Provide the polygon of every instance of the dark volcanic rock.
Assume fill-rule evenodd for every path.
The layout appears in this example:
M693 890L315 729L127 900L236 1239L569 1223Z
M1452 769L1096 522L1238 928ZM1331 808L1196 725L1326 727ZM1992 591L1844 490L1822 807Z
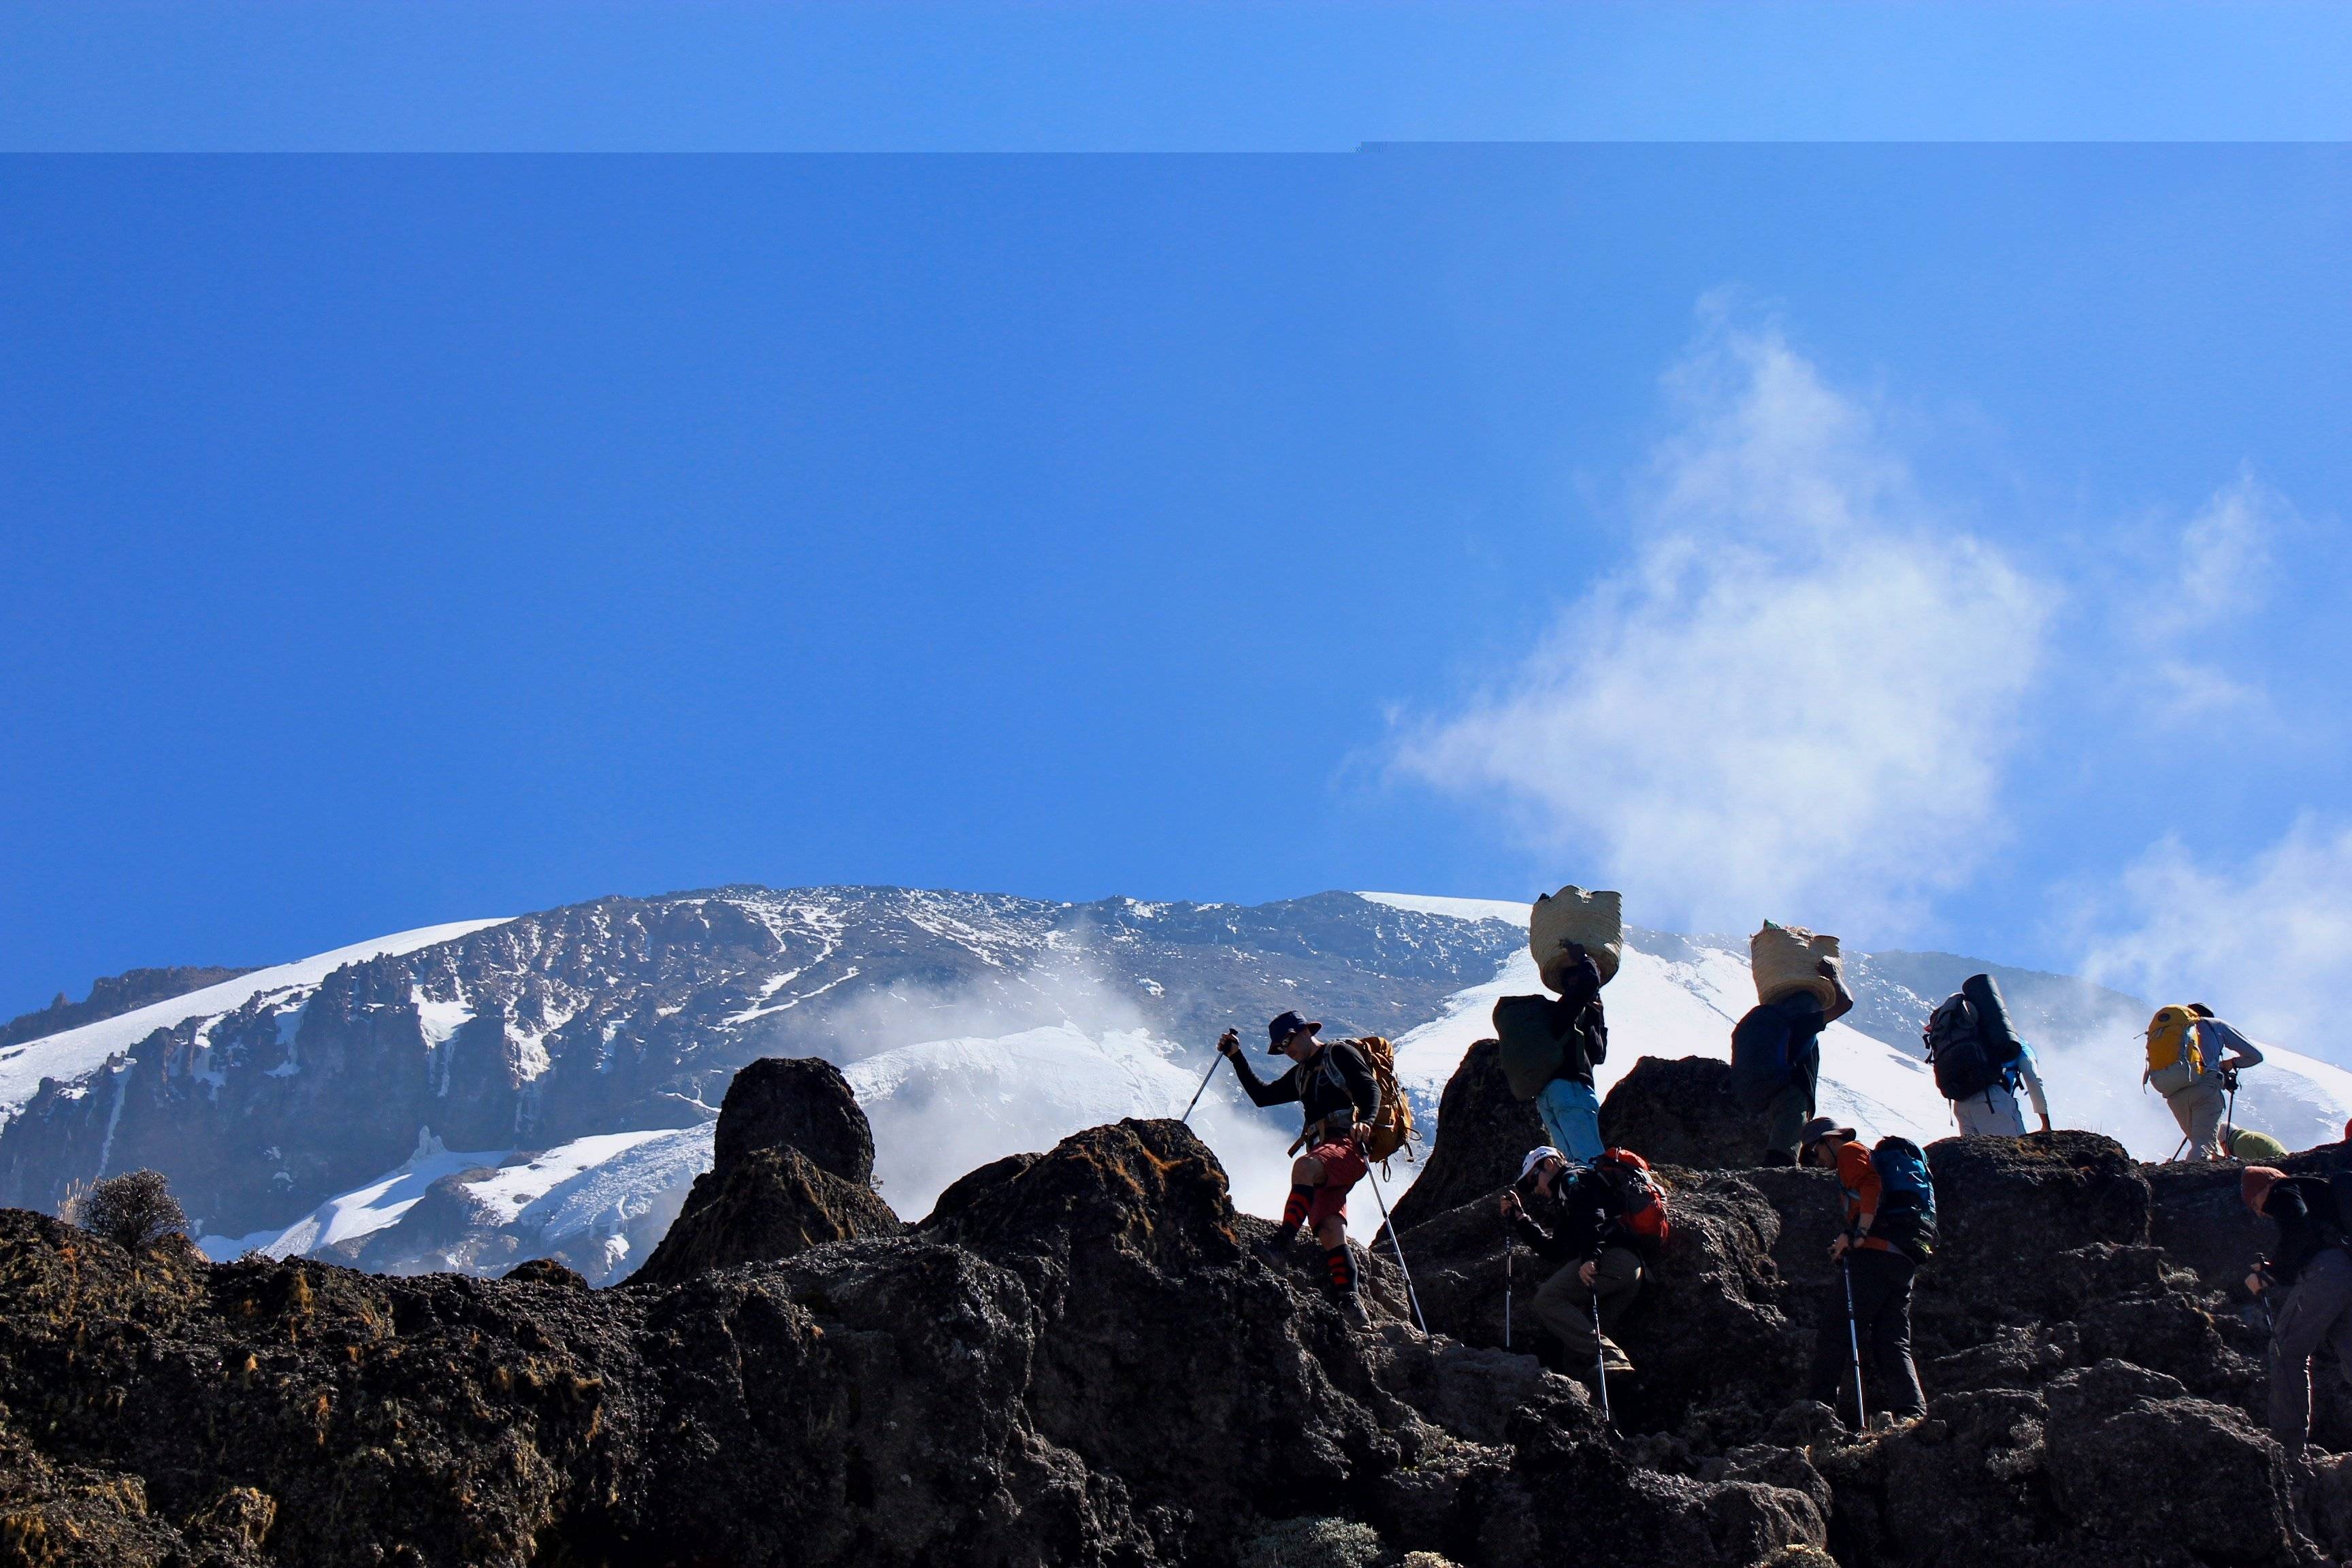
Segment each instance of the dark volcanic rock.
M1743 1168L1754 1164L1765 1141L1759 1118L1741 1110L1727 1092L1729 1065L1717 1058L1691 1057L1675 1059L1644 1057L1613 1087L1601 1108L1600 1127L1604 1142L1637 1152L1653 1163L1695 1168Z
M697 1178L683 1211L632 1282L670 1286L704 1270L791 1257L825 1242L897 1234L901 1223L880 1195L867 1185L847 1182L816 1166L796 1148L762 1149Z
M1447 1084L1439 1104L1439 1136L1416 1183L1393 1206L1392 1220L1399 1228L1410 1228L1481 1194L1491 1194L1517 1177L1527 1151L1549 1142L1534 1105L1515 1099L1502 1072L1496 1040L1482 1040L1471 1046Z
M834 1064L815 1058L765 1058L749 1065L730 1086L714 1134L714 1169L698 1177L678 1216L635 1279L653 1284L673 1285L702 1270L791 1257L825 1242L897 1234L902 1223L871 1185L873 1142L869 1124L846 1080Z
M1132 1121L1080 1133L1039 1158L1002 1163L923 1231L827 1243L782 1261L699 1272L678 1285L592 1291L542 1268L503 1280L369 1277L312 1263L205 1264L181 1252L136 1258L50 1219L0 1212L0 1542L39 1562L531 1564L1230 1564L1284 1533L1356 1542L1380 1562L1418 1549L1479 1568L1552 1562L1739 1568L1825 1539L1817 1497L1757 1472L1715 1480L1644 1469L1607 1437L1583 1392L1522 1358L1424 1338L1388 1314L1355 1329L1290 1269L1267 1268L1244 1244L1265 1227L1234 1214L1214 1158L1179 1123Z
M713 1168L724 1170L757 1150L795 1148L820 1170L850 1183L871 1183L875 1146L869 1123L840 1068L822 1058L766 1058L747 1064L730 1084L714 1132Z

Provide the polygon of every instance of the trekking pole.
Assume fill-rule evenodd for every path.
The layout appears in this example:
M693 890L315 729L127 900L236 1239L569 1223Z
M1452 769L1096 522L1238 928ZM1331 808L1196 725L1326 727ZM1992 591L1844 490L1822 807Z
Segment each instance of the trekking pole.
M1606 1371L1606 1351L1598 1313L1598 1284L1596 1276L1591 1310L1596 1346L1596 1371L1598 1390L1605 1425L1613 1429L1613 1415L1611 1406Z
M1213 1060L1207 1072L1203 1077L1195 1093L1180 1120L1183 1123L1189 1126L1189 1119L1222 1059L1221 1056Z
M2237 1129L2234 1117L2234 1100L2239 1077L2236 1068L2224 1068L2223 1079L2228 1095L2228 1101L2225 1123L2232 1138ZM2233 1150L2226 1141L2222 1149L2225 1154L2234 1153Z
M1381 1177L1376 1173L1371 1173L1376 1200L1383 1217L1383 1227L1391 1237L1391 1247L1404 1280L1416 1323L1424 1334L1428 1332L1410 1272L1402 1251L1400 1241L1381 1190Z
M1849 1326L1850 1343L1854 1368L1857 1406L1857 1430L1866 1430L1868 1425L1864 1395L1862 1362L1859 1350L1858 1331L1853 1299L1850 1259L1842 1257L1841 1261L1844 1280L1845 1300Z
M1504 1254L1506 1286L1504 1346L1507 1352L1511 1348L1512 1322L1513 1258L1514 1236L1507 1213L1504 1217L1506 1243Z

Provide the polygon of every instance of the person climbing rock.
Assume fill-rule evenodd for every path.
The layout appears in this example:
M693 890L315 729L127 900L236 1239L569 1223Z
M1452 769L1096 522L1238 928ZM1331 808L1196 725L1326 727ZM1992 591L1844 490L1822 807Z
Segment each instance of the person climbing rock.
M2221 1130L2238 1070L2263 1060L2260 1049L2201 1003L2163 1006L2155 1013L2147 1031L2147 1067L2142 1079L2163 1095L2185 1137L2188 1159L2221 1157Z
M1593 1082L1593 1066L1606 1058L1607 1030L1601 995L1602 979L1597 963L1580 944L1565 944L1569 961L1554 969L1562 987L1557 999L1547 999L1547 1024L1556 1037L1573 1045L1561 1050L1559 1064L1533 1101L1551 1142L1580 1164L1599 1157L1604 1147L1598 1126L1600 1107Z
M1324 1252L1327 1289L1358 1320L1365 1315L1357 1293L1357 1272L1345 1233L1347 1194L1370 1167L1364 1145L1381 1106L1378 1078L1360 1050L1347 1041L1325 1043L1317 1038L1322 1025L1287 1010L1269 1022L1269 1053L1287 1056L1293 1066L1269 1082L1260 1079L1245 1059L1236 1033L1230 1030L1217 1042L1254 1104L1263 1107L1296 1102L1301 1105L1305 1126L1294 1149L1306 1148L1292 1168L1292 1186L1276 1239L1261 1249L1268 1262L1284 1263L1302 1225L1308 1228Z
M1542 1258L1563 1265L1537 1291L1532 1309L1538 1321L1563 1347L1565 1370L1591 1383L1597 1363L1611 1373L1631 1372L1633 1365L1610 1335L1641 1289L1644 1261L1636 1239L1623 1227L1628 1209L1617 1186L1591 1166L1569 1162L1558 1147L1541 1146L1528 1152L1518 1179L1500 1194L1500 1208L1517 1238Z
M1963 1136L2023 1137L2027 1131L2017 1090L2027 1089L2045 1137L2052 1132L2052 1121L2036 1057L2019 1031L1994 975L1982 973L1969 976L1958 990L1934 1009L1921 1033L1937 1089L1949 1102L1957 1127Z
M2281 1140L2257 1130L2237 1127L2225 1123L2221 1131L2221 1142L2231 1158L2249 1165L2267 1165L2291 1152Z
M1731 1090L1762 1126L1760 1165L1788 1165L1798 1162L1801 1131L1815 1112L1822 1030L1851 1010L1854 1004L1836 964L1824 961L1818 971L1830 984L1836 1000L1828 1007L1812 989L1795 990L1750 1009L1734 1027L1731 1048Z
M1831 1118L1816 1118L1801 1131L1801 1164L1835 1171L1845 1195L1845 1226L1829 1248L1841 1271L1822 1312L1811 1373L1812 1396L1835 1409L1851 1379L1857 1352L1873 1362L1872 1402L1901 1423L1924 1413L1924 1394L1911 1352L1910 1308L1917 1261L1906 1246L1919 1250L1916 1238L1884 1233L1886 1185L1871 1151L1861 1143L1853 1128L1837 1126ZM1915 1154L1916 1147L1898 1140L1887 1140ZM1851 1281L1851 1321L1846 1293Z
M2331 1346L2347 1380L2352 1380L2352 1261L2336 1193L2328 1179L2315 1176L2291 1177L2276 1168L2253 1164L2240 1173L2241 1197L2251 1211L2277 1224L2278 1248L2246 1278L2249 1291L2272 1298L2273 1328L2268 1360L2268 1426L2290 1455L2297 1454L2309 1437L2312 1359L2323 1342Z

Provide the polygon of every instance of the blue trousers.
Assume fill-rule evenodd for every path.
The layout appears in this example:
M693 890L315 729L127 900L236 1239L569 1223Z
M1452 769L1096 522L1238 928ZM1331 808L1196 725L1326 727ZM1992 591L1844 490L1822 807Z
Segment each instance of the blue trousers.
M1599 1102L1592 1087L1571 1079L1557 1078L1544 1086L1534 1102L1551 1142L1571 1161L1587 1163L1602 1153L1604 1147L1598 1127Z

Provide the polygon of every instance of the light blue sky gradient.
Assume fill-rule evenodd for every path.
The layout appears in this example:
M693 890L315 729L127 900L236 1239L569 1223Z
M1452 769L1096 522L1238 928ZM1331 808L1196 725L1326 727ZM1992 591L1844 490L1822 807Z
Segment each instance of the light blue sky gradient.
M229 0L14 0L0 7L0 148L27 151L1346 151L1366 141L1692 140L2310 140L2352 135L2352 10L2336 4L1106 4L797 5Z
M409 925L742 879L1258 900L1339 886L1510 897L1601 873L1596 853L1528 841L1489 800L1395 772L1396 742L1513 676L1559 617L1637 559L1654 454L1684 428L1663 380L1722 319L1781 337L1912 474L1934 530L1996 550L2052 595L2044 658L2000 760L1982 863L1910 922L1847 934L2064 966L2087 951L2078 905L2123 899L2126 873L2171 834L2198 866L2245 867L2310 812L2340 814L2348 741L2343 518L2352 486L2352 158L2341 148L1616 147L1292 156L47 159L0 162L0 539L8 678L0 686L0 1011L133 963L275 961ZM2177 641L2239 695L2183 719L2133 695L2166 647L2184 528L2239 483L2256 485L2267 520L2245 595Z

